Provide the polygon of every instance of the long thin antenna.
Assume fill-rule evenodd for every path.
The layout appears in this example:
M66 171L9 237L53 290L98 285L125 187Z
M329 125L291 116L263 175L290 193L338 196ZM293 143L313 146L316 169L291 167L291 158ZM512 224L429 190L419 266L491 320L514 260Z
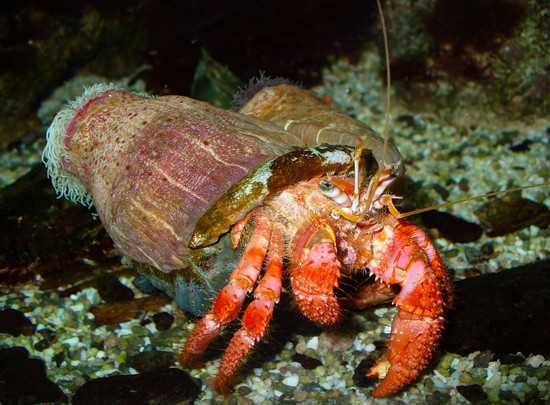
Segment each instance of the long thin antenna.
M377 0L377 4L382 30L384 42L385 59L386 81L386 98L385 119L384 140L384 144L383 149L382 158L385 159L389 135L390 116L391 100L391 75L390 64L389 47L389 43L385 18L382 6L380 0Z
M386 73L386 97L385 120L384 143L381 158L377 172L371 177L367 191L365 205L370 211L375 192L378 186L380 177L383 171L386 167L385 161L387 149L387 145L389 141L389 128L391 100L391 82L389 50L388 38L384 14L380 0L376 0L383 33L385 55Z
M497 195L510 193L527 189L539 187L546 186L550 185L550 181L545 183L543 183L525 186L504 190L489 193L482 195L469 197L446 203L423 208L404 213L399 213L393 214L397 218L402 218L437 209L469 201L478 200L483 198L492 197Z
M381 165L376 174L372 177L366 194L367 198L367 207L371 206L375 191L379 181L380 176L385 167L384 160L386 156L387 146L389 139L390 113L391 105L391 76L388 32L381 0L376 0L384 41L386 76L386 97L385 118L384 141L382 154ZM429 211L461 203L513 192L532 188L550 185L550 182L520 187L508 190L494 192L479 196L475 196L461 199L451 202L424 208L404 213L399 213L392 202L391 196L386 202L393 216L397 218L402 218Z

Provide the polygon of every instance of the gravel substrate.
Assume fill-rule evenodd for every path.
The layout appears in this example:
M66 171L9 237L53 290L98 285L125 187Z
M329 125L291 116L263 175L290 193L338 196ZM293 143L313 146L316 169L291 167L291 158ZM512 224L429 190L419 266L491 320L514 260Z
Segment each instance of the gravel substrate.
M468 403L465 396L474 395L487 402L550 402L550 360L536 354L523 358L519 364L506 364L500 360L483 361L483 353L476 352L466 356L447 354L440 356L418 382L403 393L390 399L373 399L366 388L358 388L352 378L357 365L377 348L376 342L387 341L394 308L383 307L352 316L353 329L325 331L318 336L294 336L275 358L243 377L228 403L233 404L323 403L342 404L400 403L407 404ZM503 128L482 125L470 126L448 125L438 118L409 113L395 101L390 135L408 161L407 174L416 181L423 180L423 187L435 204L444 202L432 185L442 185L449 192L448 201L508 188L547 181L550 170L548 159L548 122ZM172 304L162 309L175 316L174 326L165 331L157 331L154 322L142 326L142 320L153 314L115 326L95 326L89 307L100 302L96 289L87 289L65 298L43 293L36 287L28 285L12 290L0 287L0 307L20 309L38 327L34 335L14 337L2 333L0 346L24 346L34 356L44 359L48 368L48 376L69 395L88 380L118 373L137 373L125 363L128 356L151 348L176 352L195 324ZM324 85L315 89L320 96L329 96L337 106L383 132L384 103L380 97L384 88L378 77L379 61L374 53L367 53L356 67L339 60L326 71ZM474 265L478 273L490 273L548 257L550 250L548 231L532 227L501 237L483 239L471 244L453 244L441 238L434 241L457 279L466 277L473 266L468 261L466 252L489 242L495 247L490 260ZM220 361L216 358L191 374L203 380L203 390L196 403L219 403L224 400L210 389ZM481 201L448 207L449 212L475 222L475 211ZM322 365L310 370L291 360L296 352L321 360ZM523 196L549 205L548 187L524 190ZM530 140L533 146L525 153L513 153L509 148L526 140ZM55 338L48 347L37 346L50 329L55 331ZM473 386L474 394L459 386ZM457 186L467 180L468 190ZM129 286L131 280L122 280Z
M434 368L404 393L389 399L374 399L368 395L368 389L358 388L352 378L357 364L375 350L377 341L386 340L395 308L382 307L374 310L376 318L353 314L354 328L343 332L338 330L326 331L317 336L295 336L274 359L263 364L263 368L256 368L237 385L229 403L252 404L276 404L282 402L312 404L328 403L339 404L401 403L412 404L466 403L465 397L459 393L460 386L480 386L488 402L519 400L523 403L536 398L541 401L550 401L550 361L539 355L531 355L516 364L503 364L500 360L483 362L484 353L476 352L466 356L445 354L434 362ZM59 298L54 294L47 295L33 288L15 292L2 291L1 304L23 311L37 327L35 335L14 337L2 334L2 346L24 346L32 356L43 359L48 366L47 375L69 395L88 380L120 373L134 375L137 371L127 366L127 358L142 351L151 349L177 351L186 335L193 327L195 323L187 321L180 310L169 304L164 310L175 315L175 322L170 330L158 332L153 322L143 327L140 322L153 314L145 314L142 318L115 326L95 326L89 308L100 301L96 290L90 288L66 298ZM216 395L211 388L219 363L218 359L207 363L203 369L193 370L190 374L203 380L203 390L196 403L220 403L223 398ZM321 360L322 364L310 371L291 359L296 352ZM39 349L40 342L48 331L55 331L55 338L49 347Z

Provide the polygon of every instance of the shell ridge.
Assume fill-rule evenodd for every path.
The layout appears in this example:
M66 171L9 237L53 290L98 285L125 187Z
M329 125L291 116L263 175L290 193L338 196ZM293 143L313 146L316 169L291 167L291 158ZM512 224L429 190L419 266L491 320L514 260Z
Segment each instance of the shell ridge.
M113 83L97 83L89 87L84 86L84 92L73 100L69 100L65 106L57 113L46 133L47 142L42 154L42 161L47 169L47 175L51 180L58 198L64 197L76 203L79 203L90 208L94 205L92 197L84 183L75 176L69 173L64 169L64 165L71 159L64 141L67 134L67 129L79 110L85 106L88 101L107 91L114 90L125 90ZM134 93L140 96L150 98L153 97L145 93Z

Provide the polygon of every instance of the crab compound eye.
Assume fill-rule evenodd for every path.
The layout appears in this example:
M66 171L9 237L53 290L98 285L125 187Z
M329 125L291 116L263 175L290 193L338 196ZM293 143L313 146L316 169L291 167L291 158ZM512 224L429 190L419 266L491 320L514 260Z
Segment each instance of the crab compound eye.
M333 200L334 202L340 206L349 206L351 201L348 195L334 184L334 183L327 179L324 179L319 182L319 187L322 193L326 196Z
M327 179L324 179L319 182L319 187L325 196L332 197L333 193L337 192L336 186L332 182Z

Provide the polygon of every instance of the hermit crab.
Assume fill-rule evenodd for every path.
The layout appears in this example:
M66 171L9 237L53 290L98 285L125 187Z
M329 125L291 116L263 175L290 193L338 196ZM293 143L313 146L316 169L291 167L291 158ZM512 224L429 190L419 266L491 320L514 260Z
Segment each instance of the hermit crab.
M183 309L202 317L185 344L179 360L189 367L219 333L242 313L242 326L234 335L224 355L215 387L223 394L231 390L233 377L249 352L268 330L273 311L285 285L303 315L322 325L333 326L343 317L337 293L341 279L350 279L353 274L370 272L374 281L358 286L353 300L359 309L390 297L399 309L393 321L387 354L368 371L369 376L384 378L371 395L384 396L397 393L413 381L430 362L444 326L445 313L452 301L450 281L437 251L421 228L395 216L392 200L399 195L403 169L401 154L393 144L380 138L366 125L322 103L310 92L289 83L265 81L236 111L224 110L181 96L152 97L125 91L109 84L95 85L59 113L47 133L48 141L43 158L57 193L87 205L94 205L106 229L128 262L176 300ZM243 305L248 294L254 295L251 303Z

